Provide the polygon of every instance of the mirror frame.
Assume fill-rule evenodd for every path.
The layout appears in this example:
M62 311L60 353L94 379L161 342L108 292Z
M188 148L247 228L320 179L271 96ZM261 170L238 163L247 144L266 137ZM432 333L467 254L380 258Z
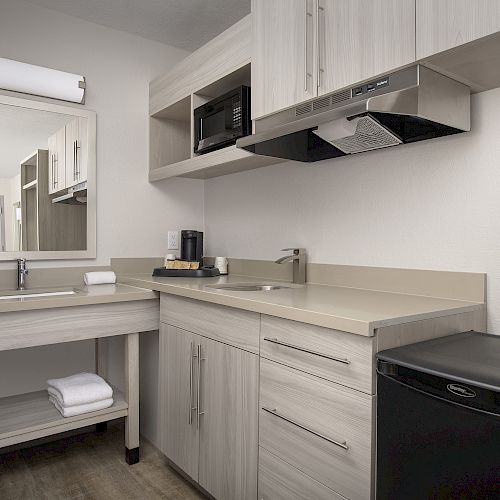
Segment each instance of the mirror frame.
M63 251L12 251L0 252L0 261L10 261L25 257L28 261L39 260L95 259L97 255L96 240L96 129L96 112L84 109L41 101L37 101L0 94L0 105L5 105L50 112L70 115L76 117L83 117L87 119L87 171L88 176L87 183L87 250Z

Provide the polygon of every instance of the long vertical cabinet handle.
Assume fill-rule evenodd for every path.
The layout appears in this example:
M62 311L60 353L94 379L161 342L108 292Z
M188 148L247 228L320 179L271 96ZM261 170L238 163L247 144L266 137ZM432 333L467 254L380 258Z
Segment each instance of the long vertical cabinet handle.
M193 421L192 416L192 412L196 410L197 412L197 406L193 406L194 402L194 395L193 390L194 386L193 381L194 376L193 375L193 367L194 359L198 357L194 352L193 342L191 342L190 347L190 356L189 363L190 367L189 384L189 397L190 395L189 404L189 414L188 421L190 426Z
M316 13L317 17L316 22L317 20L317 44L318 50L317 73L317 89L321 88L321 80L322 74L324 70L322 67L322 63L321 50L322 40L326 34L323 31L323 37L322 39L321 19L321 15L323 18L323 27L324 25L324 12L325 8L321 4L321 0L318 0Z
M199 430L200 424L200 416L206 413L201 411L201 381L202 383L201 376L201 362L207 359L206 358L202 358L201 345L202 344L198 344L197 348L198 366L198 379L197 402L197 427Z
M54 188L54 154L51 154L51 187Z
M307 58L308 47L307 38L308 13L308 0L304 0L304 91L307 92L308 86Z
M75 156L76 174L76 179L78 180L80 176L79 159L78 151L80 147L78 144L78 139L76 139L75 142Z
M309 17L312 17L312 13L308 12L308 4L309 0L304 0L304 91L307 92L308 90L308 80L311 75L308 71L308 25Z
M76 141L73 141L73 180L76 180L77 176L76 178Z
M58 184L58 162L57 157L55 152L53 155L53 184L54 190ZM57 168L56 166L57 164Z

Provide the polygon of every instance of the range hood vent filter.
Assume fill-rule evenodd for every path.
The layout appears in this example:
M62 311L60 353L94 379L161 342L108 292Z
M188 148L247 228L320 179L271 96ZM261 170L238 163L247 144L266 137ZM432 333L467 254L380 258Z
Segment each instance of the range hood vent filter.
M319 125L317 129L312 132L330 143L343 152L347 154L353 154L397 145L401 144L402 140L383 126L375 119L369 115L365 115L360 117L350 118Z

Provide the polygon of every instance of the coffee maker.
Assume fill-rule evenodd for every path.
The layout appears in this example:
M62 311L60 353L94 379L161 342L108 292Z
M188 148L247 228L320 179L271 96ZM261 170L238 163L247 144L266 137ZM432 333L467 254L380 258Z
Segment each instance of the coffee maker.
M181 230L181 254L180 256L181 260L195 262L202 262L203 254L203 232L199 231L191 230Z

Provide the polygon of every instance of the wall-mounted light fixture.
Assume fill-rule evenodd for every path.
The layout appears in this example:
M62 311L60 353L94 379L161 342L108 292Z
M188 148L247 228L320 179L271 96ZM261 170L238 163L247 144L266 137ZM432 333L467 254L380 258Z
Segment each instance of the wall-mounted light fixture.
M83 104L85 97L85 79L83 76L43 67L24 63L4 58L0 58L0 89L18 92L46 97Z

